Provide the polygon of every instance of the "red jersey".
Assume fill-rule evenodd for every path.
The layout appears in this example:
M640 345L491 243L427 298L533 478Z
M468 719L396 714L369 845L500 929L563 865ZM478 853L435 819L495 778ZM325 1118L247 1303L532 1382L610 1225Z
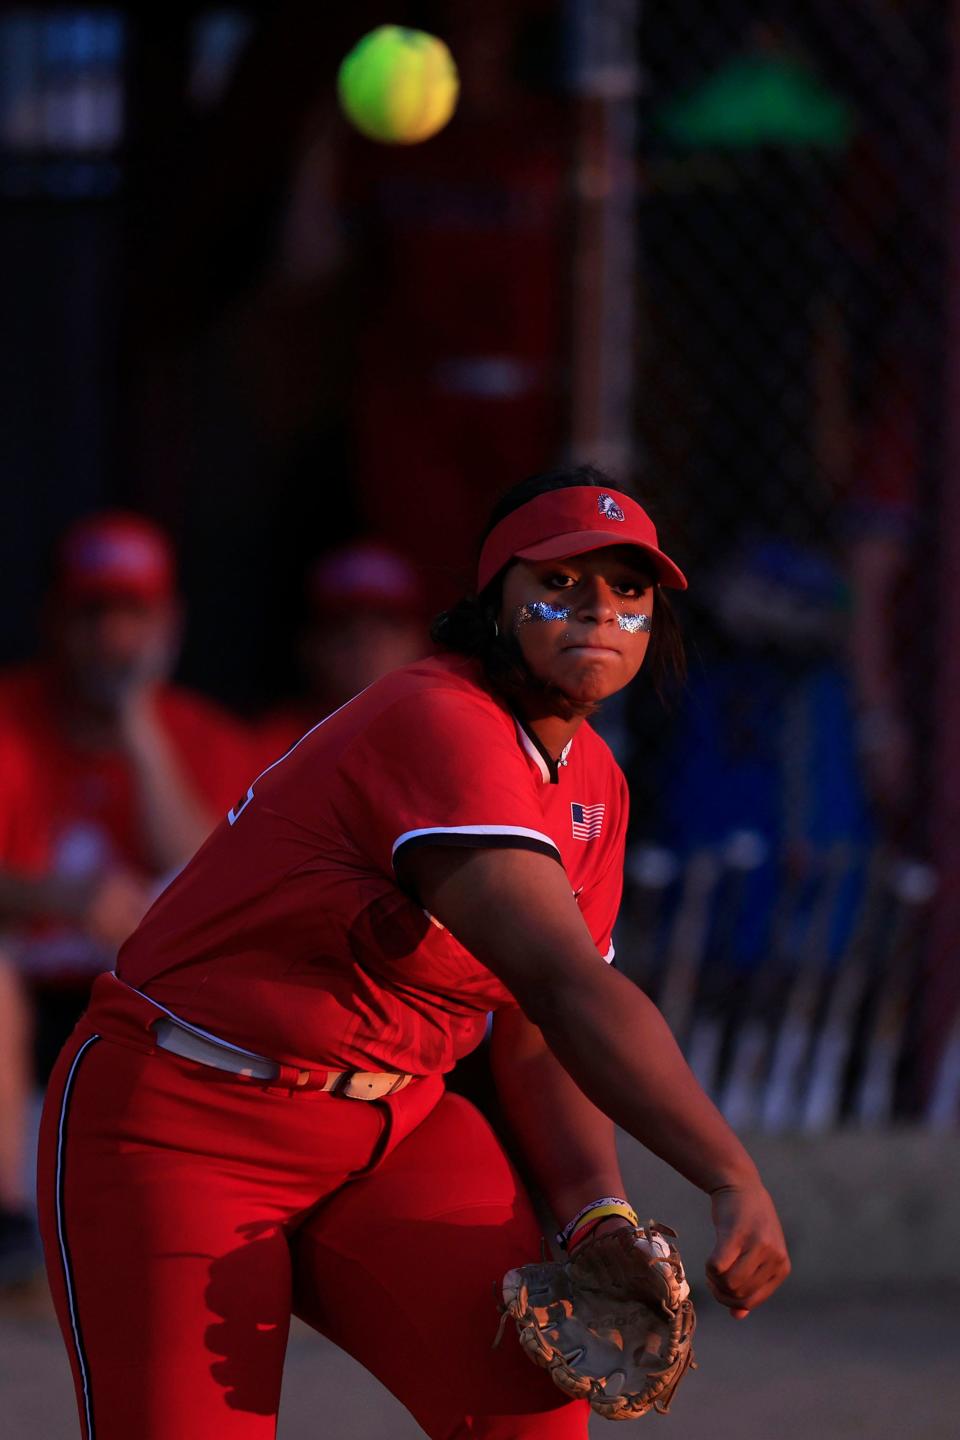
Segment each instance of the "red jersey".
M180 1017L240 1046L301 1068L397 1070L420 1074L447 1070L482 1038L487 1012L515 1002L502 983L400 888L394 864L409 847L428 844L531 848L563 864L599 955L612 958L611 935L620 899L627 806L626 782L605 743L584 723L559 763L554 763L485 685L477 662L445 655L415 663L377 682L317 726L257 778L120 950L119 976Z
M0 865L13 872L34 876L52 871L66 878L83 879L109 867L122 867L149 878L156 873L144 846L130 764L119 750L92 751L75 746L60 725L54 679L46 666L37 664L16 668L0 678ZM250 769L250 744L242 728L216 706L175 686L160 688L155 699L161 723L198 794L216 814L226 806ZM41 975L92 973L110 964L112 956L83 934L52 921L31 927L19 957L26 969Z
M281 756L334 707L324 707L321 701L313 703L291 701L268 712L253 723L250 728L251 745L254 758L253 774L270 765Z

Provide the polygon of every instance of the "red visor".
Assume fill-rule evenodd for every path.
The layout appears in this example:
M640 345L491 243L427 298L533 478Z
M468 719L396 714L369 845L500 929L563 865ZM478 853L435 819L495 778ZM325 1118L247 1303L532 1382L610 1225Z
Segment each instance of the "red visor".
M656 581L668 587L687 589L687 580L678 567L659 549L656 528L638 502L618 491L579 486L543 493L511 513L493 528L482 547L478 572L478 591L482 591L511 559L541 560L565 558L613 545L632 545L642 550L649 557Z
M149 605L171 599L175 588L175 568L171 545L163 531L149 519L130 512L108 511L84 518L71 527L62 541L58 556L57 591L64 599L79 603L92 600L128 599Z
M422 615L424 603L418 574L411 563L401 554L376 541L362 541L329 553L318 562L309 580L309 593L315 609L323 614L332 611L360 611L405 619Z

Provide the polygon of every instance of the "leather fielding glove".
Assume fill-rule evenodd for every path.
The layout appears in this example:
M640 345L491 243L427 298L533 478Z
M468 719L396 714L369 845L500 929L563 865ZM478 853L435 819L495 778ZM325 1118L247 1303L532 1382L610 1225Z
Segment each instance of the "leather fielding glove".
M694 1363L692 1343L695 1326L695 1314L673 1230L652 1220L644 1227L621 1228L586 1240L568 1260L524 1265L507 1271L502 1283L504 1315L514 1317L522 1349L533 1362L547 1370L556 1385L571 1397L586 1398L596 1413L613 1420L638 1418L651 1410L666 1414L680 1380Z

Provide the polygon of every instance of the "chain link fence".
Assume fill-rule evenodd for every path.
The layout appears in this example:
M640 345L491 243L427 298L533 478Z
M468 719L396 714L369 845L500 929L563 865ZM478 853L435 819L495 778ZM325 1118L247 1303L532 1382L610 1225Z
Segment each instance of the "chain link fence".
M692 678L671 715L638 691L603 717L631 783L634 813L619 957L662 1004L704 1082L736 1123L776 1130L914 1120L954 1127L960 1102L960 1044L930 1047L930 917L949 885L927 830L945 728L935 691L945 455L947 165L952 8L929 0L674 0L536 0L471 8L426 0L397 17L447 34L468 82L451 131L409 152L372 150L337 124L330 85L354 19L332 26L306 5L186 12L167 29L138 14L3 6L0 186L6 205L11 332L30 336L29 362L9 367L13 469L32 478L18 501L23 520L43 535L90 496L126 446L130 475L115 492L154 511L182 536L191 615L184 674L248 704L259 672L272 684L305 551L374 519L441 589L436 552L461 549L505 476L551 463L561 449L636 476L692 585L683 602ZM36 597L39 572L18 540L7 559L21 597ZM137 97L146 71L185 137ZM44 433L34 407L53 393L71 420ZM112 315L128 305L123 361ZM48 315L52 274L65 299ZM22 623L5 653L20 655Z
M926 827L934 719L936 524L941 477L948 65L947 7L868 0L841 6L683 2L640 10L637 431L641 483L694 582L684 615L692 662L689 690L666 723L641 710L615 729L625 744L636 809L621 954L662 1005L697 1073L735 1124L774 1131L884 1125L907 1118L952 1124L958 1096L948 1057L930 1082L922 1045L926 932L937 885Z

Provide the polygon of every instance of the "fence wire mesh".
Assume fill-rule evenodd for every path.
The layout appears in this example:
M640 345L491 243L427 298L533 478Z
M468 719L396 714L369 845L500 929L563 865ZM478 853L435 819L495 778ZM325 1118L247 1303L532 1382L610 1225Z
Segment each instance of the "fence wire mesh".
M871 0L848 4L764 5L689 1L642 8L637 356L639 474L696 585L683 609L692 655L690 686L676 713L664 723L644 709L611 726L628 752L636 815L625 912L625 961L660 1001L698 1074L736 1124L776 1130L882 1125L913 1116L956 1115L957 1079L946 1059L933 1086L921 1084L926 922L937 883L925 828L933 715L936 520L941 464L948 46L946 7Z
M427 147L371 147L337 121L330 86L354 17L333 23L314 6L259 6L154 22L150 8L75 21L55 6L11 9L0 22L0 191L7 205L6 250L27 361L8 368L11 452L26 476L20 512L45 537L116 469L115 497L144 505L178 535L190 604L182 677L248 708L273 700L293 674L290 616L313 553L368 525L411 556L439 609L453 576L472 574L467 546L504 478L547 466L562 448L635 475L692 587L679 601L691 659L690 683L668 715L643 690L605 708L602 723L628 773L634 805L619 962L659 999L704 1082L736 1123L777 1130L917 1119L956 1127L960 1105L960 1040L931 1046L930 916L953 879L937 873L928 826L945 726L935 691L944 480L948 139L951 117L951 8L935 0L521 0L474 7L424 0L399 16L448 36L465 79L456 122ZM35 601L39 574L11 524L6 573ZM37 395L60 394L63 424L37 427ZM24 626L4 653L20 659Z

